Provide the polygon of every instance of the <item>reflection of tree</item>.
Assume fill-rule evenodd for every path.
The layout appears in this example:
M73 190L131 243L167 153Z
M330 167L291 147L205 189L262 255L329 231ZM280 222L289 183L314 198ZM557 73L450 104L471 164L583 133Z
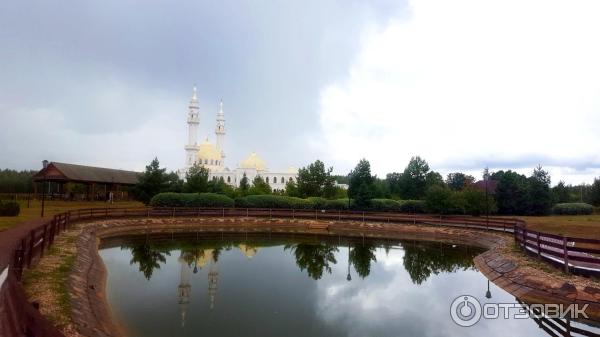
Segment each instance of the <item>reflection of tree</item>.
M337 262L335 258L334 253L338 251L337 247L324 243L319 244L306 244L286 245L283 250L291 250L295 256L297 264L303 272L306 269L309 276L314 279L317 280L321 278L324 270L331 274L331 269L330 264L336 264Z
M350 262L354 267L358 275L363 278L367 277L370 273L371 261L376 262L376 258L375 254L376 246L372 243L363 243L363 244L352 245L349 255Z
M151 247L151 245L147 243L142 244L131 247L132 258L129 264L133 264L135 263L139 264L139 271L142 272L149 281L151 277L155 268L160 268L160 263L166 263L166 255L170 255L168 251L155 249Z
M465 251L464 247L451 247L447 245L420 242L418 243L406 243L402 244L405 252L403 259L404 266L414 284L420 284L427 280L432 274L436 275L442 272L454 272L460 269L465 270L473 266L473 252Z
M221 247L217 247L219 248L215 248L212 252L212 258L215 263L217 263L220 255L223 248Z

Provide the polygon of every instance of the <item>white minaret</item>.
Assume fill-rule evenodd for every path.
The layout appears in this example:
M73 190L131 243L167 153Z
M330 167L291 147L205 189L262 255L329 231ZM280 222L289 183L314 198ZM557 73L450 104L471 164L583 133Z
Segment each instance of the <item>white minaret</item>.
M196 85L193 88L193 94L189 104L189 108L187 121L188 125L188 142L185 148L186 154L185 165L186 169L192 166L196 160L196 156L198 149L197 139L198 133L199 121L199 109Z
M223 108L223 103L221 99L218 113L217 114L215 134L216 134L216 144L217 150L221 152L221 157L220 166L224 166L224 161L225 157L224 148L225 126L225 120Z

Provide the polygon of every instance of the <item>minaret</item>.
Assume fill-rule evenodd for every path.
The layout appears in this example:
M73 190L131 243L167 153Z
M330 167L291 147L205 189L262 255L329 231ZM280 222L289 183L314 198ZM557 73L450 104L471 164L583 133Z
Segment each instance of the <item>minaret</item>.
M224 148L225 126L225 120L223 108L223 102L221 99L218 113L217 114L215 135L216 133L216 145L217 149L221 154L220 166L224 166L224 161L225 157Z
M190 302L191 286L189 281L190 273L190 268L184 257L183 251L178 261L181 267L180 274L180 284L178 288L178 292L179 302L181 314L181 326L184 327L188 306Z
M214 307L215 298L217 291L217 286L218 282L219 274L216 261L212 257L210 264L208 275L208 285L209 303L209 307L211 311Z
M197 139L199 123L199 109L196 85L193 88L193 94L189 104L189 108L187 121L188 125L188 142L185 147L186 155L186 160L185 165L186 169L192 166L196 160L196 156L198 149Z

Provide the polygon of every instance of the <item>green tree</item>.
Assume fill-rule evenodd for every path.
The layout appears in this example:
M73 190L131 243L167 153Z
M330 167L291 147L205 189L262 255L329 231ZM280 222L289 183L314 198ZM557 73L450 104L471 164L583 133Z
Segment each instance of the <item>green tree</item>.
M194 165L190 167L186 175L186 181L184 185L184 191L188 193L200 193L207 192L208 188L209 170L203 166L195 162Z
M435 185L428 189L425 196L425 205L427 210L432 213L441 214L449 214L455 210L455 204L454 194L448 187Z
M20 171L5 169L0 171L0 193L27 193L32 192L33 188L33 183L32 178L37 172L32 170Z
M330 167L326 170L323 161L317 160L315 162L310 164L306 167L300 168L298 172L297 185L299 196L303 198L312 197L320 197L331 198L335 193L334 186L335 188L335 177L330 174L334 168Z
M353 171L349 173L350 178L349 183L348 194L349 198L354 199L355 206L360 209L365 209L369 207L370 201L373 197L374 193L374 177L371 175L370 164L366 159L361 159Z
M590 190L590 198L589 198L592 205L596 206L600 206L600 178L595 178Z
M463 190L465 188L471 185L475 182L475 178L473 176L469 175L459 172L447 174L447 178L446 182L450 189L457 191Z
M513 171L512 170L495 172L491 175L491 179L497 182L495 194L495 198L499 214L507 215L526 214L528 200L528 183L526 177Z
M159 193L168 191L170 186L169 175L166 174L166 168L160 168L160 163L156 157L146 168L145 172L138 177L138 182L133 189L133 193L137 199L147 204L153 196Z
M486 197L485 192L479 189L470 186L465 188L459 192L462 196L465 202L465 213L476 216L479 216L489 211L490 214L494 214L497 210L494 198L490 195L488 196L487 201L487 208L486 205Z
M567 187L563 181L560 181L557 185L552 188L553 200L556 203L565 203L572 202L571 196L570 194L569 187Z
M418 156L412 158L402 174L399 182L400 196L404 199L422 199L424 196L427 189L427 175L429 171L429 166L426 161Z
M244 172L238 188L239 193L241 196L245 196L248 195L250 187L249 181L245 172Z
M225 182L224 177L220 177L217 179L212 179L212 180L208 182L208 186L207 188L208 192L212 193L223 194L228 196L232 198L236 198L237 194L234 188L230 185Z
M540 165L534 171L531 177L528 178L528 193L527 214L536 215L546 215L551 212L552 202L552 196L550 188L551 178L547 171L544 171Z
M392 172L393 173L388 173L386 176L386 181L388 185L389 191L392 196L399 197L402 195L402 189L401 185L402 183L402 173Z
M286 184L285 193L285 195L292 197L298 197L300 196L297 185L296 184L293 180L289 180Z
M269 184L259 175L258 175L253 179L253 183L251 188L250 186L249 193L251 195L256 195L271 194L272 190Z
M184 181L178 177L180 176L175 172L171 172L166 175L167 179L167 182L168 186L166 191L168 192L172 192L179 193L183 192L184 186Z
M425 182L426 190L431 187L434 186L445 186L445 183L441 174L437 172L433 171L431 171L426 174Z

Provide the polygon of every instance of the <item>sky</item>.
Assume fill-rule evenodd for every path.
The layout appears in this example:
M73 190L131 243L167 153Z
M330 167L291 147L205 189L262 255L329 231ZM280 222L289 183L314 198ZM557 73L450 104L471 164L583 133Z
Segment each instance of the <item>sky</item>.
M219 100L223 99L226 122L226 164L233 168L251 152L256 150L272 170L301 167L319 158L341 175L349 172L362 157L368 159L376 175L402 171L413 155L427 159L431 168L444 174L461 170L479 177L483 168L512 169L528 175L538 164L550 171L554 185L560 180L575 184L591 181L600 174L600 46L596 41L600 27L600 1L544 1L422 0L388 1L330 0L282 1L154 1L50 2L33 0L26 3L5 1L0 4L0 168L39 169L42 159L140 171L154 156L171 171L183 167L187 108L194 83L198 88L200 107L200 138L214 140L215 119Z

